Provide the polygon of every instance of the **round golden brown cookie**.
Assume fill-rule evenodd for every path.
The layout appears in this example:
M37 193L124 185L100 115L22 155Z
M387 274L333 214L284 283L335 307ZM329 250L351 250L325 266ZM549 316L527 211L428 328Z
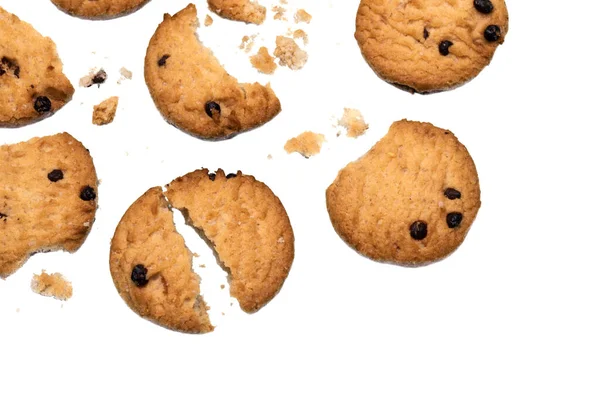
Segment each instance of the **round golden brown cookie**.
M449 89L462 84L477 76L484 67L489 64L498 45L502 44L508 29L508 13L504 0L361 0L357 15L355 37L366 60L377 74L383 79L393 84L419 92L431 92Z
M150 0L51 0L59 9L71 15L88 19L108 19L117 17L131 13L137 10Z
M232 20L256 24L262 24L266 17L266 8L255 1L249 0L208 0L209 9L222 17Z
M97 177L91 156L84 146L69 134L64 133L35 139L16 144L0 146L0 277L7 277L18 269L32 253L63 249L72 253L83 244L93 224L97 207Z
M480 191L478 177L475 165L467 150L452 133L429 124L403 120L392 125L387 135L361 158L343 168L326 192L327 206L333 226L341 238L360 253L374 260L406 265L423 265L445 257L451 253L463 242L480 206Z
M250 84L241 84L235 78L228 74L210 50L202 45L195 35L198 23L195 5L191 4L173 16L166 14L149 43L145 60L145 79L154 102L166 120L183 130L203 138L222 138L254 128L267 122L279 113L281 109L280 102L269 85L263 86L258 83Z
M110 270L116 288L129 307L141 316L170 329L192 333L202 333L214 330L208 318L206 306L200 294L200 278L192 271L192 254L185 244L182 236L176 231L171 211L160 187L156 187L149 190L133 203L123 216L112 239L110 255Z
M54 42L49 38L43 36L30 25L0 7L0 70L0 123L0 127L15 127L39 120L52 114L64 106L71 98L74 92L72 85L62 71L62 64L58 56Z
M247 312L257 311L275 296L282 286L289 272L294 256L294 236L288 216L281 202L266 185L253 177L239 173L226 175L221 169L214 174L210 174L204 169L190 173L175 180L168 185L166 195L173 206L183 212L189 223L199 230L212 246L219 259L220 263L230 274L230 294L239 301L241 309Z

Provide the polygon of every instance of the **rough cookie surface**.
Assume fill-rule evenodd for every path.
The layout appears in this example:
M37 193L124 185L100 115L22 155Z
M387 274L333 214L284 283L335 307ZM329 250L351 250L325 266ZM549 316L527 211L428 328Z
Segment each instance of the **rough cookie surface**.
M452 133L429 124L403 120L392 125L387 135L361 158L342 169L326 193L327 206L333 226L342 239L363 255L375 260L407 265L421 265L443 258L455 250L463 241L480 207L480 189L476 167L467 150Z
M105 100L99 104L94 107L92 120L93 124L98 125L103 125L111 123L114 119L117 110L118 102L118 97L114 96Z
M35 252L63 249L72 253L82 245L89 232L94 221L97 205L97 178L92 159L85 147L69 134L64 133L51 136L33 139L26 142L0 147L0 225L0 277L7 277L18 269Z
M239 172L235 175L225 175L221 169L212 175L205 169L190 173L175 180L168 185L166 195L173 206L187 215L188 222L201 231L206 238L212 245L223 267L230 272L230 294L238 299L241 308L247 312L257 311L276 295L288 275L294 256L294 236L288 216L280 201L267 186L251 176L244 175Z
M269 53L267 48L263 46L259 49L258 53L250 58L251 64L260 72L266 74L273 74L277 67L273 57Z
M205 303L200 295L200 277L192 271L192 253L185 245L183 237L175 230L172 213L160 187L156 187L149 190L131 205L119 223L111 243L110 260L110 271L117 290L130 308L143 317L171 329L192 333L202 333L212 331L213 327L209 320Z
M325 140L325 135L312 132L305 132L288 140L285 145L284 148L287 153L291 153L296 152L307 158L315 155L320 153L322 144Z
M44 269L40 275L34 275L31 282L31 287L34 292L44 296L50 296L60 300L67 300L71 298L73 290L70 282L68 281L59 273L47 274Z
M145 79L155 103L165 118L180 129L204 138L221 138L257 127L267 122L279 113L281 109L280 102L269 85L263 86L258 83L250 84L241 84L225 71L211 51L200 43L196 36L196 30L198 23L195 6L191 4L173 16L166 14L151 40L147 50L145 62Z
M262 24L266 17L266 8L262 6L255 1L249 0L208 0L208 5L210 10L220 16L227 19L249 23L258 24Z
M475 77L491 60L496 49L503 41L508 29L508 14L504 0L484 0L493 6L492 12L483 12L477 9L473 0L361 0L356 19L356 39L366 60L377 74L388 82L420 92L429 92L449 89L462 84ZM490 36L489 29L495 32Z
M51 0L58 8L69 14L83 18L94 19L107 19L121 16L135 11L147 3L150 0Z
M58 56L54 42L38 33L31 25L21 20L16 16L9 13L0 7L0 69L0 122L0 126L19 126L39 120L52 114L64 106L72 97L74 89L69 81L62 71L62 64Z

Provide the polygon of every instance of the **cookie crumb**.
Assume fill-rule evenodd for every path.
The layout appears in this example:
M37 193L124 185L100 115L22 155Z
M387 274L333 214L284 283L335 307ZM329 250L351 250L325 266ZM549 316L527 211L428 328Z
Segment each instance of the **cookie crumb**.
M16 313L20 313L20 308L16 308Z
M224 284L221 284L220 287L222 290L226 287L225 286Z
M296 39L302 39L303 42L305 46L308 44L308 37L307 33L303 30L302 29L298 29L293 32L293 38Z
M266 74L273 74L277 67L273 57L269 53L268 49L265 46L261 47L256 55L250 57L251 64L260 72Z
M121 77L125 79L131 80L132 78L132 72L130 71L124 67L123 66L120 70Z
M267 157L268 160L272 160L273 158L274 157L270 154L268 154Z
M344 113L342 117L339 121L339 126L346 128L348 137L355 138L360 136L364 134L369 127L369 125L365 122L363 117L360 111L356 109L344 108Z
M116 95L105 100L99 104L94 107L92 122L96 125L103 125L111 123L114 119L117 110L118 102L118 98Z
M287 141L284 147L285 151L289 154L295 152L296 152L307 158L320 153L322 144L325 140L325 136L322 134L318 134L313 132L307 131Z
M277 6L273 6L272 11L275 13L273 18L276 20L288 21L287 20L287 18L285 16L286 9L284 7L276 5Z
M295 14L294 19L296 23L310 23L312 19L312 15L307 12L303 9L299 9Z
M251 36L244 36L242 39L242 43L241 43L239 48L243 50L247 53L251 51L253 47L257 34L255 34Z
M47 274L43 269L40 275L34 274L31 284L31 289L38 294L45 296L50 296L60 300L69 300L72 296L72 286L70 282L65 279L60 273Z
M277 36L276 41L276 47L274 53L275 57L279 59L279 64L282 66L286 66L293 70L299 70L306 64L308 57L307 52L301 49L292 38L290 38L283 36Z
M209 15L206 15L204 23L205 26L208 27L212 25L214 21L213 22L213 18Z
M79 84L82 87L90 87L95 84L98 84L98 87L105 82L107 78L107 74L103 69L97 70L92 70L85 76L80 79Z

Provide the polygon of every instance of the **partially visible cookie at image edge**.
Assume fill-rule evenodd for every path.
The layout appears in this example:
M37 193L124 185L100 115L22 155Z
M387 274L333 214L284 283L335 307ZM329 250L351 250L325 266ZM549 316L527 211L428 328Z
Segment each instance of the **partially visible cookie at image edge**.
M59 9L71 15L88 19L109 19L125 15L134 12L151 0L51 0Z
M257 1L249 0L208 0L209 9L220 16L231 20L257 24L262 24L266 17L266 8L260 5Z

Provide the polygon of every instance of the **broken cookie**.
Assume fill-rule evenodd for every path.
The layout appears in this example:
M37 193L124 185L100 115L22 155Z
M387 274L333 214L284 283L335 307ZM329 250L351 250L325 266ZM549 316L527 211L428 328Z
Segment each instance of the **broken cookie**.
M47 274L43 269L40 275L34 274L31 283L31 289L36 293L45 296L53 297L56 299L65 301L71 298L73 290L71 283L64 278L60 273Z
M208 5L210 10L220 16L227 19L249 23L257 24L261 24L264 22L266 15L266 8L262 6L255 1L249 0L208 0Z

